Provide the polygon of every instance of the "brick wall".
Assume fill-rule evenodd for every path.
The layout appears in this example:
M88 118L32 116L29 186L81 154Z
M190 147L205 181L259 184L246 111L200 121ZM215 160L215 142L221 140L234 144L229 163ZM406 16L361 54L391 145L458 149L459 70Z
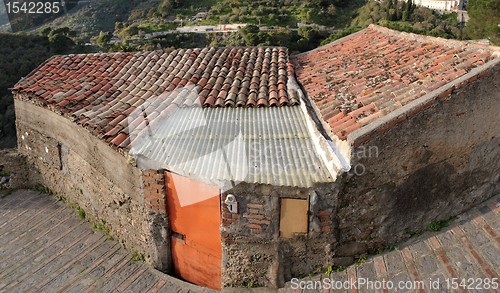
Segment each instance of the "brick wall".
M222 229L221 236L223 247L222 279L223 287L242 286L248 285L278 287L293 276L303 275L330 264L333 256L332 251L336 244L335 233L337 225L334 219L336 212L336 198L339 188L334 184L317 185L314 189L314 197L311 189L302 189L294 187L282 187L259 184L240 183L229 192L235 196L238 206L238 214L231 214L224 203L227 195L222 195L221 207L222 219ZM289 239L280 237L280 203L282 198L309 199L309 219L314 222L315 229L310 230L307 235L302 235Z
M222 234L222 238L227 239L232 237L230 235L242 237L243 236L250 237L253 235L257 235L261 238L267 236L271 237L272 233L271 220L271 214L276 212L276 210L268 208L267 211L263 203L256 201L250 201L246 204L246 199L236 197L238 202L239 200L238 213L230 213L225 203L224 202L227 195L223 195L221 203L221 208L222 226L225 233Z
M143 172L142 176L144 188L144 201L145 207L152 211L161 213L162 214L166 214L166 192L164 171L158 170L147 170Z
M331 216L333 211L329 210L321 210L319 211L318 211L317 215L320 221L320 229L321 233L328 234L334 233L333 232L333 224Z
M259 203L253 203L251 202L247 204L247 209L243 216L247 221L246 227L249 228L252 234L263 234L263 232L267 230L271 222L271 215L266 215L265 210L263 205Z

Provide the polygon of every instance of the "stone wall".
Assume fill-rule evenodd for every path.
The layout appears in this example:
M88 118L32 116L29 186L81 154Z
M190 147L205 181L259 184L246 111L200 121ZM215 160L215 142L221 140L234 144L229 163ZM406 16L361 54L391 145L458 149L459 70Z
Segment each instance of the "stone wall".
M0 150L0 183L2 178L8 178L8 181L0 184L0 189L9 189L26 188L30 187L28 179L28 168L26 164L24 156L23 156L13 149L5 150Z
M15 103L17 132L19 141L18 150L24 157L30 169L29 180L32 184L42 184L67 201L76 204L84 209L90 221L105 224L110 230L110 234L121 242L129 251L143 253L148 262L161 269L168 269L165 250L162 242L166 232L165 228L166 219L165 215L147 207L144 202L142 173L136 168L122 155L81 127L75 124L68 119L41 107L16 99Z
M332 263L336 241L336 226L330 213L336 205L336 197L339 190L336 184L318 185L311 189L287 187L276 187L268 185L241 183L223 195L221 208L222 214L222 235L223 253L222 276L223 287L252 285L257 286L280 287L293 276L303 276L320 268L324 268ZM307 235L298 235L289 239L280 238L280 202L282 198L308 199L309 203L308 219L309 223ZM233 214L229 212L224 202L228 194L234 194L238 203L238 214Z
M360 251L397 242L409 237L415 232L425 230L433 220L446 220L462 212L500 192L500 136L500 119L498 112L500 105L500 64L495 60L486 70L474 72L456 81L439 93L431 93L405 112L395 113L386 121L381 121L380 127L351 136L353 170L341 179L345 184L339 196L339 208L335 215L339 224L339 240L347 250L353 247Z
M319 184L311 188L277 187L267 185L242 183L222 195L221 206L222 216L221 237L223 250L222 265L222 287L254 285L258 286L279 287L292 278L302 276L331 265L346 265L372 248L379 248L398 242L427 227L431 221L448 219L500 192L500 137L500 118L497 112L500 107L500 66L498 62L478 75L467 76L438 93L432 93L416 102L411 108L404 108L398 113L392 113L376 127L361 129L347 137L351 147L351 171L338 178L337 183ZM32 169L28 176L32 182L42 184L82 207L93 221L106 223L112 234L130 250L145 253L146 260L161 270L170 271L170 252L168 216L166 212L166 192L163 171L139 171L122 155L70 120L41 107L16 99L17 126L19 151ZM308 200L308 232L289 238L280 236L280 205L283 198ZM231 214L224 203L228 194L234 194L238 203L238 213Z

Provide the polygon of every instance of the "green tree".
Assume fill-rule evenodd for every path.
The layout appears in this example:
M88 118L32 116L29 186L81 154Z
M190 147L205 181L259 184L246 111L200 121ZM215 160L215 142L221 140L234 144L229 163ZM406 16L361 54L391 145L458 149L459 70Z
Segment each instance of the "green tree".
M173 6L173 1L171 0L162 0L162 2L160 4L158 9L160 14L163 16L167 16L171 13Z
M43 36L45 36L45 37L49 35L49 34L52 30L51 27L45 27L45 28L41 30L40 34Z
M316 29L310 26L303 26L298 29L298 35L303 38L310 41L313 41L320 36L319 31Z
M114 26L115 33L119 33L122 30L127 26L124 22L115 22L115 28Z
M404 21L408 21L410 17L412 11L412 7L413 5L412 0L408 0L406 3L405 1L402 7L403 12L402 15L402 20Z
M112 37L112 34L109 32L104 33L106 32L101 31L97 39L97 44L102 48L108 47L107 46L110 41Z
M53 54L55 50L50 50L53 46L46 36L41 36L21 34L12 34L0 33L0 63L0 148L11 147L15 147L16 143L15 126L15 116L13 104L13 99L9 89L23 76L28 75L30 71ZM53 38L60 38L53 35Z
M75 46L75 44L72 39L71 39L66 35L69 33L69 29L67 33L66 31L58 32L54 33L52 30L48 37L51 49L56 53L58 54L62 54L68 52L71 48Z
M120 38L125 39L129 38L130 37L138 34L139 33L139 29L137 25L138 24L133 24L124 29L119 33Z
M469 0L467 9L470 19L466 25L466 33L473 38L486 38L496 45L500 45L500 27L498 26L500 23L500 5L499 0Z
M288 29L283 28L278 30L272 31L269 32L270 40L271 45L280 46L290 47L292 42L294 42L295 37L294 36L294 32L289 29Z
M162 0L158 7L159 13L163 16L167 16L171 14L173 9L176 8L177 8L181 5L181 1L177 0Z
M58 34L69 37L70 33L71 32L69 27L61 27L63 28L58 28L51 31L50 32L48 35L50 39L51 34L52 35L54 35Z
M392 21L396 20L397 12L397 1L396 4L391 0L388 0L386 4L386 20L388 20Z
M254 46L258 45L261 41L259 37L259 33L260 29L255 25L247 25L244 27L239 29L239 31L242 36L244 40L246 45L250 46Z
M333 16L336 15L337 10L335 6L332 4L328 6L327 9L327 13L329 16Z
M413 12L415 5L412 0L408 0L407 2L406 9L409 15L410 14L412 13L410 12Z
M111 46L109 51L114 52L128 52L137 51L137 49L135 46L129 45L127 41L122 41L124 42L117 42L112 45L114 46ZM157 48L153 48L152 50L156 49Z

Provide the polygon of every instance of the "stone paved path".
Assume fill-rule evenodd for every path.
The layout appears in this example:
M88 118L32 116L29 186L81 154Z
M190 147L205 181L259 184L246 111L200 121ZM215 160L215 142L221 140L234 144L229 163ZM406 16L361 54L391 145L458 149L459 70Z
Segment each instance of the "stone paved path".
M500 290L484 284L497 278L496 283L491 286L499 288L500 266L500 194L488 201L458 217L445 229L438 232L426 232L418 237L398 246L396 250L368 258L365 263L348 267L345 271L302 279L302 283L296 282L288 282L285 289L280 289L281 292L500 292ZM352 288L355 281L361 279L376 281L386 280L386 290L382 288L377 290L377 283L356 284L356 289ZM295 289L300 286L314 288L314 280L322 283L322 290L305 290ZM336 287L350 290L326 290L331 288ZM457 278L457 287L453 283L453 278ZM463 279L465 288L459 285ZM391 283L393 286L392 290L387 290ZM433 287L429 287L431 278ZM316 283L317 288L321 287Z
M105 235L92 229L90 225L76 216L74 211L46 195L32 191L20 190L3 198L0 191L0 292L210 292L161 273L141 262L132 261L130 255L115 241L107 240ZM339 285L339 281L352 287L355 280L357 289L341 290L307 290L293 289L299 282L290 282L279 292L500 292L492 287L486 290L484 281L500 277L500 194L487 202L458 217L448 228L439 232L427 232L399 246L396 250L368 258L365 263L351 266L341 272L334 272L330 276L320 275L300 280L302 286L313 286L319 283ZM359 284L360 279L371 281L386 281L394 286L393 290L368 289L366 285ZM483 290L447 289L447 278L452 286L452 278L466 279L464 285L473 285ZM229 292L244 292L249 290L241 288L223 290ZM397 290L400 284L419 289ZM251 290L255 292L273 292L267 288ZM430 289L430 279L436 285L441 289ZM378 283L370 283L375 287Z
M34 191L20 190L0 199L0 292L209 292L205 290L158 272L142 262L132 261L130 255L115 241L109 240L101 232L93 230L90 224L81 220L72 209L48 196Z

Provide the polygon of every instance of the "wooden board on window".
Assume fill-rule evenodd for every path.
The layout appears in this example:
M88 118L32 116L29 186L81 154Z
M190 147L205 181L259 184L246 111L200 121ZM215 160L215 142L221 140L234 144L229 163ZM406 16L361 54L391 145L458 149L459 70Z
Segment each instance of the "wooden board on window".
M297 234L307 234L308 228L308 200L300 199L283 198L281 201L280 226L280 236L286 238L290 238Z

